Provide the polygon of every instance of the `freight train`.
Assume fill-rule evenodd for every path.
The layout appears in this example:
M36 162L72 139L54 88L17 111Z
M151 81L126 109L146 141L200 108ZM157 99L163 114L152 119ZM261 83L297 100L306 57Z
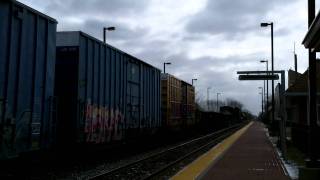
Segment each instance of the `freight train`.
M20 154L62 147L66 149L79 144L90 146L128 140L152 134L163 128L173 129L178 131L195 126L200 118L195 118L195 95L193 86L169 74L161 74L160 70L141 60L101 41L81 31L65 32L56 32L57 21L52 18L16 1L0 1L0 130L0 159L6 159L19 156Z

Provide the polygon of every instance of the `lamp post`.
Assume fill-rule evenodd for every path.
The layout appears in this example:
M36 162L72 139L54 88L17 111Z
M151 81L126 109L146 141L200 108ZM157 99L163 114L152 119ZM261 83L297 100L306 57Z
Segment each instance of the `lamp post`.
M261 104L262 108L261 106L262 110L262 115L264 111L263 108L264 110L263 106L264 108L263 103L263 93L264 95L263 91L263 87L259 87L257 88L261 89L261 93L258 94L261 94L261 102L262 106Z
M208 87L207 90L207 106L209 112L209 91L211 88L212 87Z
M221 95L221 93L217 93L217 104L216 102L217 111L218 113L219 102L218 97L219 99L219 95Z
M112 26L110 27L104 27L103 30L103 39L104 41L102 42L106 43L106 31L114 31L115 29L116 28Z
M273 22L269 22L271 23L261 23L261 27L264 27L271 26L271 67L272 73L270 74L274 75L273 70L274 72L274 55L273 38ZM274 124L275 116L274 118L275 113L274 100L274 80L272 80L272 121Z
M166 72L165 71L166 65L171 65L171 62L165 62L163 63L164 75Z
M192 87L194 83L194 81L197 81L197 79L192 79Z
M265 80L264 82L264 87L265 85L265 81L266 81L266 98L263 99L266 101L266 108L268 108L268 104L269 100L267 99L269 99L268 94L269 96L268 91L269 87L268 86L268 80ZM262 63L266 63L266 71L268 71L268 60L263 60L259 61ZM265 92L264 93L265 95Z

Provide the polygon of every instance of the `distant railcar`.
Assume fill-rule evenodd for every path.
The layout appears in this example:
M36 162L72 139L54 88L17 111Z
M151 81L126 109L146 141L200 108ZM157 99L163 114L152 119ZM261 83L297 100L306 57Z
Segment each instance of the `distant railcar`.
M165 73L167 74L161 74L161 85L162 89L161 90L162 112L162 118L163 126L172 130L178 130L181 128L182 124L182 113L181 109L182 105L182 81L172 75Z
M106 44L83 32L57 32L57 53L56 76L55 93L58 99L59 104L58 115L58 142L64 144L71 144L75 143L88 144L100 144L123 140L136 137L143 133L159 128L161 126L160 75L161 71L144 62L111 46Z
M196 123L195 114L195 91L194 86L186 82L182 81L181 87L182 93L182 117L184 121L185 126L191 126L195 124Z
M188 127L193 125L196 123L195 118L195 100L194 87L190 84L175 77L175 76L168 74L162 74L161 80L162 92L162 118L164 127L173 130L181 130Z
M16 1L0 1L0 159L5 159L17 156L22 153L28 152L50 147L52 143L55 131L53 117L52 119L53 107L54 73L56 41L56 20L41 13L23 4Z
M221 113L215 112L206 112L202 111L201 113L200 111L200 118L199 122L201 130L205 132L210 132L215 131L221 129L227 128L230 124L229 120L231 116L232 115L226 115Z
M239 108L235 107L226 106L222 106L221 108L220 106L220 113L224 114L227 117L229 124L235 124L241 122L241 110Z

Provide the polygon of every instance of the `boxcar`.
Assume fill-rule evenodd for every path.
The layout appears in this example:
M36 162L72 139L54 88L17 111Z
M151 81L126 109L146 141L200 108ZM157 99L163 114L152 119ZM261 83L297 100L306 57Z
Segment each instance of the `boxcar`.
M166 126L170 130L174 130L174 131L182 129L195 124L195 114L194 110L195 102L194 87L188 83L177 78L172 75L168 74L161 74L161 82L162 90L161 89L162 96L162 117L165 128Z
M184 81L183 80L181 84L182 96L182 117L184 125L185 126L191 126L195 124L196 123L195 120L195 97L194 86Z
M104 43L85 33L81 32L57 32L57 39L56 83L55 89L58 103L58 143L69 144L75 143L88 144L101 144L129 139L151 131L161 126L160 109L161 104L160 99L160 71L148 64L122 51Z
M4 159L17 156L22 153L49 147L52 143L54 131L53 120L51 115L53 108L52 104L53 100L54 80L55 53L56 45L56 20L45 15L18 2L6 0L8 1L0 1L0 100L0 159Z
M171 130L177 130L181 128L182 122L182 115L181 111L182 99L182 91L181 86L182 81L175 77L171 75L166 73L167 74L161 74L161 84L162 90L161 88L162 114L162 118L163 126L168 128Z

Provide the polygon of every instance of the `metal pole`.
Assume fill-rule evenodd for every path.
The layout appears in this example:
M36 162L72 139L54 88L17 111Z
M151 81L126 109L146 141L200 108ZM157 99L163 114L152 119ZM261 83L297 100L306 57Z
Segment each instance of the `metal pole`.
M273 70L274 72L274 53L273 38L273 22L269 23L271 24L271 54L272 58L271 61L272 67L271 66L272 70L271 68L272 72L272 75L274 75ZM272 80L272 121L274 124L275 116L274 118L275 114L275 110L274 95L274 80Z
M269 95L268 90L269 89L268 82L270 80L267 80L267 113L268 111L269 96L268 98ZM267 67L266 68L267 72L268 72L268 60L267 62ZM268 74L270 73L268 73L266 73Z
M316 133L317 127L317 114L316 105L317 99L316 91L317 93L316 84L316 53L312 52L310 48L309 50L309 102L309 126L308 147L308 156L309 160L306 160L307 167L317 167L317 166L319 162L317 162L317 151L316 153L317 141L316 137L317 131ZM315 0L308 0L308 26L310 27L315 17Z
M263 89L261 93L258 94L261 94L261 104L262 104L261 106L262 110L261 108L262 112L263 115Z
M264 91L263 87L259 87L257 88L261 89L261 93L258 94L261 94L261 116L263 113L263 95L264 97L263 93Z
M210 87L208 87L207 90L207 106L209 112L209 91Z
M263 92L262 95L262 115L264 112L263 99Z
M217 98L216 109L218 113L218 99L219 93L217 93Z
M197 81L197 79L192 79L192 87L194 85L194 81Z
M263 91L262 102L262 108L264 109L265 95L266 81L265 79L264 81ZM264 110L261 112L264 113Z
M103 42L106 43L106 32L107 28L105 26L103 29Z
M261 106L262 110L262 115L264 111L263 108L263 88L261 94L262 95L261 98L262 104L262 108Z
M165 73L165 67L166 63L163 63L164 75Z

